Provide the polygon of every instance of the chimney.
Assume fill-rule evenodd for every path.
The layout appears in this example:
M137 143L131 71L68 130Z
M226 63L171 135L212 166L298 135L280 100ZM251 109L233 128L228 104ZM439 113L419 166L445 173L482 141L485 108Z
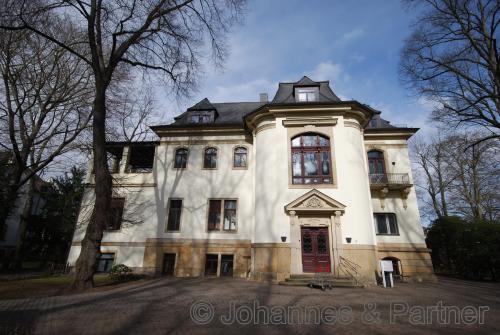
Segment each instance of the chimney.
M260 102L268 102L268 94L266 93L261 93L259 94L260 98Z

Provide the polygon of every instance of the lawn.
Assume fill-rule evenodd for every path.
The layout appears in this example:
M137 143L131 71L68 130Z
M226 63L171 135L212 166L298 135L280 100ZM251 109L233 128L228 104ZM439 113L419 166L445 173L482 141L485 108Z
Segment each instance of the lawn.
M68 275L55 275L53 276L47 276L29 279L4 280L0 281L0 299L38 298L45 297L69 294L74 293L68 290L72 280L72 276ZM125 285L129 282L122 282L118 283L111 280L108 275L104 274L94 275L94 280L96 287L91 290L94 291L98 291L110 289L119 286Z

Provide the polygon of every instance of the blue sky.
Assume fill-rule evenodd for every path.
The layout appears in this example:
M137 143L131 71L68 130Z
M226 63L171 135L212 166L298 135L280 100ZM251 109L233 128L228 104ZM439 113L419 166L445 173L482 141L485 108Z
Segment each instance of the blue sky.
M399 55L405 38L411 33L412 12L406 12L400 0L360 1L326 1L322 0L298 1L284 1L258 0L249 2L244 24L235 27L228 37L228 44L230 53L223 70L207 65L198 92L194 93L192 99L178 104L161 104L162 121L168 121L174 115L205 97L214 102L239 101L258 101L259 92L267 92L272 100L279 81L295 81L306 75L315 80L329 80L333 90L342 99L354 99L380 109L383 117L393 123L427 128L426 123L430 106L423 100L416 97L400 83L398 76Z

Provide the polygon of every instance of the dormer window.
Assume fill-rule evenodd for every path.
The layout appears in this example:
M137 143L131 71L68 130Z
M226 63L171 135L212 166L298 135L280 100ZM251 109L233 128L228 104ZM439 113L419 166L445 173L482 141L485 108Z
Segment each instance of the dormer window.
M296 87L295 90L295 97L297 102L307 102L318 101L319 92L318 87Z
M189 118L189 122L192 123L198 124L205 123L210 123L214 122L214 111L212 110L208 110L204 111L194 111L190 112Z

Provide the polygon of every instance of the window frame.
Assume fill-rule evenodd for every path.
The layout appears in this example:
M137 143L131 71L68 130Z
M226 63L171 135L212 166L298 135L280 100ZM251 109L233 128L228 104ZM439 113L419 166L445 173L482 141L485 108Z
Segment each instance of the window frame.
M218 169L219 163L219 148L215 146L207 146L203 148L202 155L202 169L207 170L214 170ZM206 151L210 149L214 149L215 151L215 167L206 167L205 165L205 161Z
M213 123L215 119L215 114L214 110L194 110L196 111L191 111L188 116L188 123L191 124L204 124ZM197 122L192 121L195 118L197 118ZM208 117L208 121L204 119L204 117Z
M400 235L399 231L399 227L396 213L390 212L374 212L373 215L374 222L376 235L379 236L398 236ZM379 230L378 224L377 215L384 215L385 217L385 223L388 233L380 233ZM395 232L391 232L389 218L391 215L394 219Z
M247 146L241 145L237 145L233 147L232 154L232 168L235 169L245 170L248 169L249 161L249 149ZM245 166L236 166L235 164L236 150L241 148L246 150L245 156L246 154L246 162Z
M180 232L181 228L182 220L183 215L182 214L184 206L184 202L182 198L169 198L168 205L168 207L166 215L166 221L165 232L169 233L172 232ZM181 205L179 209L179 217L178 228L174 230L173 229L169 229L169 222L171 210L172 210L171 205L172 201L181 201Z
M234 198L209 198L208 201L206 221L206 232L211 233L237 233L238 231L239 220L238 219L238 199ZM235 229L224 229L224 222L226 210L225 205L227 201L235 201L235 207L234 211L235 215ZM217 229L209 229L209 223L211 211L210 210L210 201L220 201L220 208L219 212L220 216L220 220L218 224L219 225Z
M181 147L177 147L174 149L173 156L173 168L177 170L187 169L188 165L189 157L189 148L183 146ZM180 150L186 150L185 165L184 167L176 167L177 157L177 152Z
M295 87L295 101L298 102L318 102L319 100L319 87L317 86L298 86L300 87ZM299 99L300 95L305 93L306 95L306 99L304 100ZM309 97L310 94L313 94L314 97L313 100L310 100Z
M123 206L121 212L120 220L120 224L118 229L108 229L108 227L105 227L104 232L109 233L113 233L120 232L122 229L123 221L123 217L125 212L126 204L126 198L124 197L112 197L111 201L121 199L123 200ZM110 208L111 210L111 207ZM93 214L94 216L94 213Z
M330 136L317 132L303 132L294 135L289 138L290 152L290 162L291 184L294 185L308 186L313 185L335 185L332 155L332 141ZM313 176L309 176L305 175L305 170L304 155L307 153L315 153L315 160L320 174ZM294 169L293 162L295 153L300 153L301 167L301 176L294 176ZM323 175L322 165L323 161L322 154L327 152L329 163L329 175ZM305 146L303 140L303 136L310 136L312 135L316 136L316 146ZM328 146L323 146L319 145L320 138L325 138L328 142ZM321 179L321 182L315 183L313 182L309 183L305 183L305 179ZM300 138L300 147L294 147L293 142L296 138ZM330 182L324 182L325 178L330 178ZM303 182L295 182L295 179L301 179Z
M113 262L112 262L110 270L112 269L112 268L116 263L117 256L117 252L115 251L102 251L100 254L99 258L96 263L95 266L95 272L100 274L105 273L109 273L109 270L108 272L104 271L98 271L99 262L101 261L101 258L103 254L112 254L113 256Z
M368 166L368 172L369 174L382 175L386 175L387 173L386 165L385 152L382 150L374 148L373 148L369 150L368 150L366 154ZM383 172L374 172L370 171L370 163L371 161L379 163L381 163L382 171ZM368 154L372 152L375 152L380 153L381 157L375 158L370 158Z

